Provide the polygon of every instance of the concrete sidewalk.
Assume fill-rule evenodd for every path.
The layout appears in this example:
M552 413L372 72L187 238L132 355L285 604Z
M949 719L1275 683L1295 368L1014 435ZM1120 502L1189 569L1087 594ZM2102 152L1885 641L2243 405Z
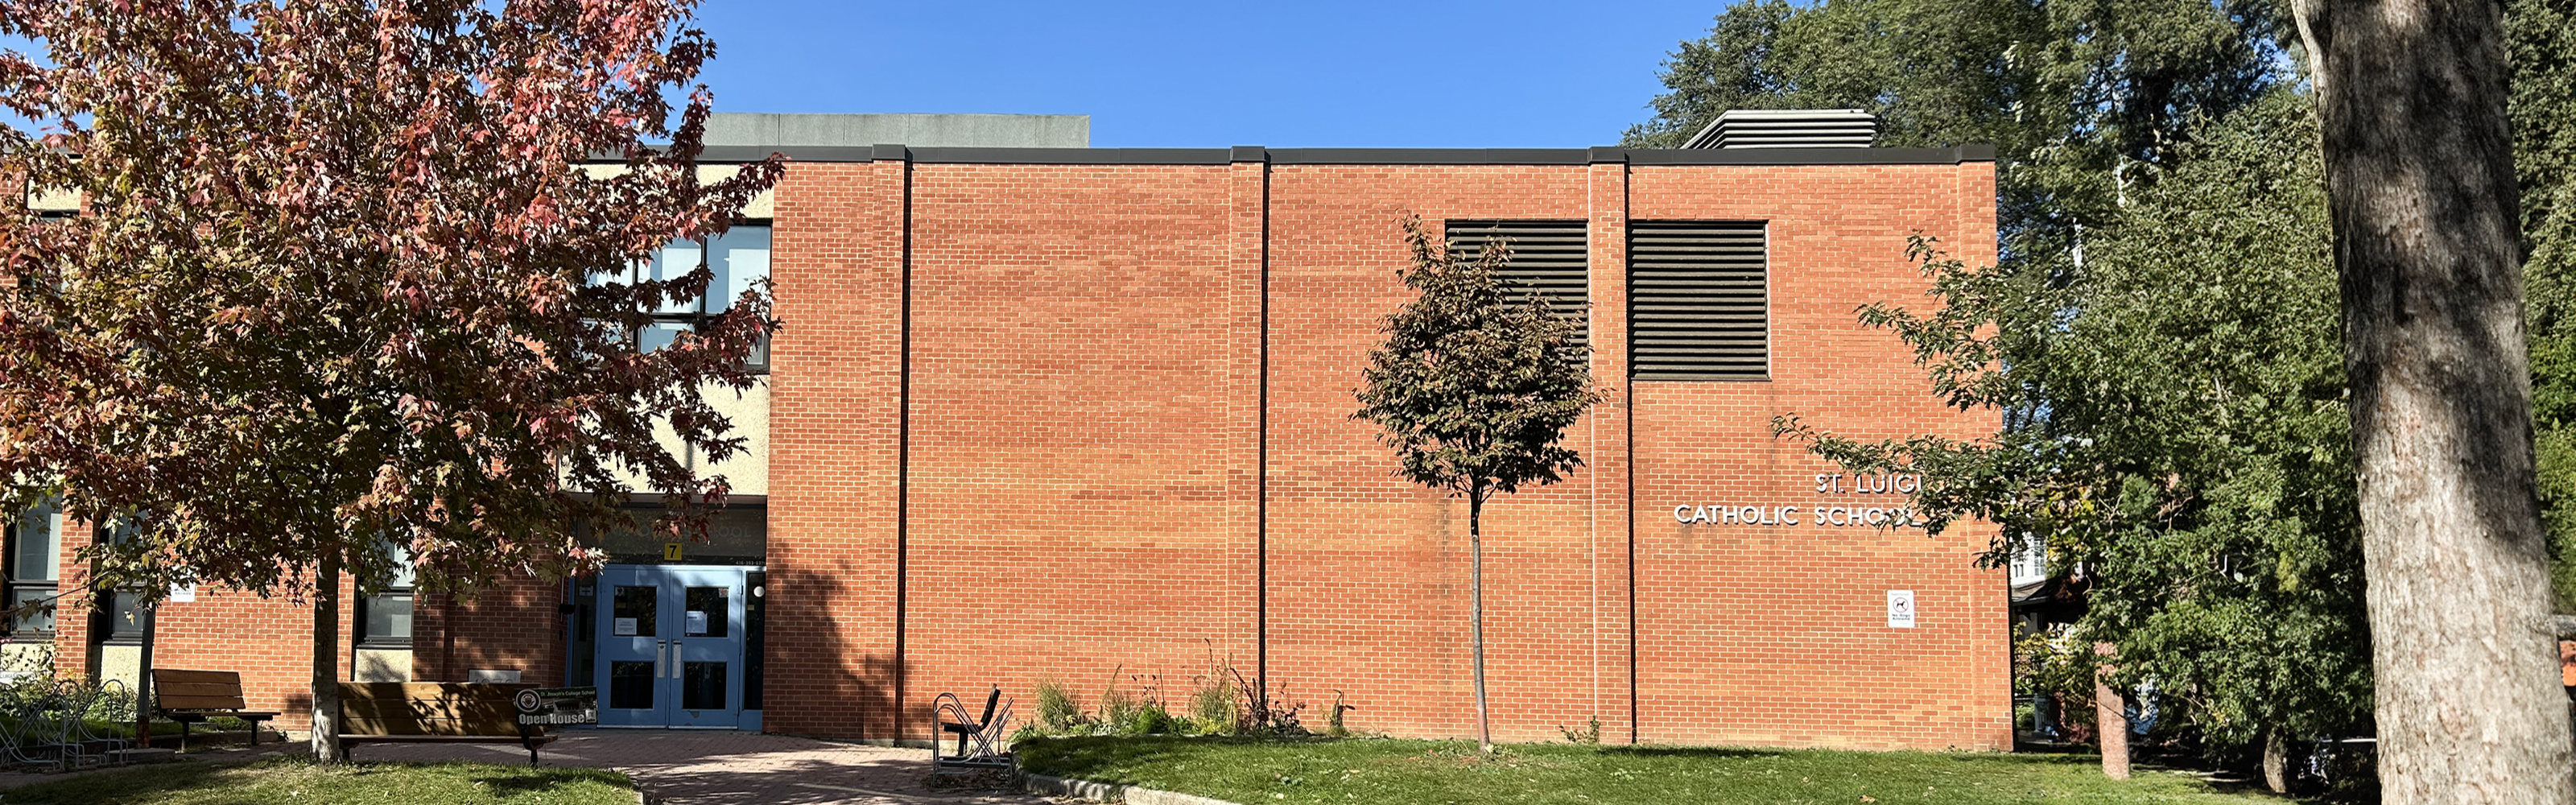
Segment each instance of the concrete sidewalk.
M734 803L784 803L790 805L887 805L891 803L932 803L938 805L1033 805L1047 800L1024 794L999 791L935 791L928 788L930 750L887 748L745 732L686 730L566 730L541 752L541 765L616 769L633 777L650 802L672 805L730 805ZM527 752L514 744L369 744L352 747L353 761L470 761L504 764L526 763Z

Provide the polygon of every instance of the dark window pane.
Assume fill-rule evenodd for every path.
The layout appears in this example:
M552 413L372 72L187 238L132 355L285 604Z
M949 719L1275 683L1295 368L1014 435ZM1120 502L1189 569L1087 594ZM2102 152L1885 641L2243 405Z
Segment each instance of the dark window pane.
M377 643L408 643L412 636L413 595L407 591L369 596L364 603L365 621L362 634L362 640Z
M727 709L726 691L728 662L685 662L683 666L682 708L694 710L718 710Z
M119 591L114 593L112 606L108 614L108 624L103 637L110 640L129 639L141 639L144 613L138 605L136 593Z
M54 605L50 600L58 591L50 586L43 587L16 586L10 589L8 603L13 612L20 607L35 604L35 610L20 614L12 628L19 633L52 633L55 629L55 618Z
M687 587L685 595L685 637L727 637L730 611L727 587Z
M657 622L659 586L618 586L614 588L612 622L612 636L652 637L659 635Z
M609 707L616 709L654 709L655 663L650 661L614 661L610 663Z
M60 557L62 516L53 503L48 502L26 512L16 525L10 550L9 578L19 581L55 581Z

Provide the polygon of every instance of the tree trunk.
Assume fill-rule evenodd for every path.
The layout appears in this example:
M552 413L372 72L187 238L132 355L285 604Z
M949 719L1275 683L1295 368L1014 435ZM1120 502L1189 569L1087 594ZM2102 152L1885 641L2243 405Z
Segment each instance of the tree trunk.
M2276 794L2287 794L2287 740L2277 726L2267 730L2261 762L2261 769L2267 789Z
M2125 780L2131 778L2131 761L2129 745L2129 725L2124 712L2125 698L2107 682L2113 667L2105 663L2098 670L2095 678L2096 730L2103 773L2112 780ZM2096 644L2096 654L2111 654L2112 647L2108 644Z
M1469 494L1470 512L1471 581L1471 643L1473 674L1473 688L1477 733L1480 751L1490 755L1493 751L1485 677L1482 593L1481 578L1481 537L1480 528L1482 491L1474 491Z
M2548 567L2535 490L2516 191L2505 105L2507 66L2501 44L2501 4L2463 0L2295 0L2297 20L2314 72L2341 289L2374 663L2378 761L2385 803L2576 803L2565 699L2550 660Z
M346 761L345 751L339 739L339 710L337 700L338 673L340 558L335 550L325 552L318 564L315 593L312 604L314 618L312 676L311 748L316 762L330 764Z

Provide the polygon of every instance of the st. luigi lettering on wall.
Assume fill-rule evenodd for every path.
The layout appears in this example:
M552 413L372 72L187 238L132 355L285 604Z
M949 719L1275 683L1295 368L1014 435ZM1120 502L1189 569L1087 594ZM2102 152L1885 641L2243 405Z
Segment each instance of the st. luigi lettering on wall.
M1684 525L1778 526L1923 528L1924 521L1911 507L1871 505L1865 500L1845 502L1814 501L1805 506L1790 504L1745 505L1741 504L1677 505L1672 509L1675 521ZM1918 475L1889 474L1845 476L1839 473L1819 473L1814 476L1816 494L1885 495L1909 495L1919 490L1922 481Z

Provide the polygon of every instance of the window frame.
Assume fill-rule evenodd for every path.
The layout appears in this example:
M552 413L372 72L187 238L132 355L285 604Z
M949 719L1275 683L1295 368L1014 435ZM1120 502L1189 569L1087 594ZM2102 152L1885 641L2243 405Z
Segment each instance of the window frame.
M417 599L413 587L405 585L400 587L389 587L372 595L360 596L354 617L355 645L364 648L407 648L414 645L413 629L407 627L401 635L379 634L371 629L371 614L390 600L399 599L405 602L405 610L412 614L406 616L405 626L413 625L412 617L417 615Z
M5 533L0 534L7 542L0 546L0 562L5 562L5 567L0 567L0 603L11 609L19 605L21 590L43 590L48 598L60 598L61 527L57 508L50 501L45 505L31 509L7 520ZM24 579L20 554L33 513L40 511L48 522L41 526L52 545L49 551L55 562L48 579ZM22 630L17 617L0 618L0 634L15 638L22 633L50 638L59 631L59 606L42 620L48 628Z
M645 327L627 334L629 345L639 351L645 351L644 340L646 331L661 325L682 325L690 332L694 332L725 311L708 312L708 307L717 289L711 288L694 302L697 310L677 313L657 311L649 314ZM695 244L697 252L697 268L709 268L713 258L712 243L721 238L722 234L714 236L696 236L664 245L664 250L683 242ZM744 363L745 370L753 374L766 375L770 370L770 346L768 338L764 337ZM741 229L754 228L769 230L774 239L774 218L742 218L731 221L725 235ZM627 271L628 282L642 282L646 265L638 264ZM764 273L762 279L767 280L771 275ZM726 310L730 310L730 300L727 300Z

